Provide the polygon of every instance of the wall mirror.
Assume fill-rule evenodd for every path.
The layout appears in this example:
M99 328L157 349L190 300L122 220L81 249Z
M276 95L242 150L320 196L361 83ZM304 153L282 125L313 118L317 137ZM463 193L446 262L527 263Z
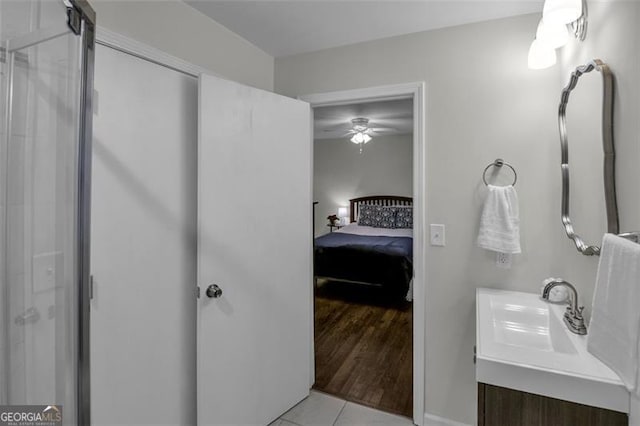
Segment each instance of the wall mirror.
M567 235L573 242L579 252L585 255L599 255L600 249L599 244L605 232L619 234L619 226L615 184L615 157L613 127L613 76L608 66L601 60L595 59L575 69L571 74L568 84L562 91L558 116L561 150L562 193L561 212L562 222ZM569 161L571 151L571 168ZM571 150L568 147L571 139Z

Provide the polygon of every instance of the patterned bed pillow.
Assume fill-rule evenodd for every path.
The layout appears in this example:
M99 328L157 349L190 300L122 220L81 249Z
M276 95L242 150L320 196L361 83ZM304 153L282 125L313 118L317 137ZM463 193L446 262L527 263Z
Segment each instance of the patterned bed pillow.
M360 205L358 211L358 225L365 226L370 226L380 228L395 228L395 208L385 206L369 205Z
M395 215L394 228L413 228L413 207L395 207Z

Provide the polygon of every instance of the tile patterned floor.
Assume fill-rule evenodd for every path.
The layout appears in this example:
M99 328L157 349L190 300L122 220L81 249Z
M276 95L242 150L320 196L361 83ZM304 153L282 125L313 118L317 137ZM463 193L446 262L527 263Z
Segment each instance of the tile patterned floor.
M269 426L378 426L413 426L411 419L391 414L353 403L319 392L311 390L309 397L302 401Z

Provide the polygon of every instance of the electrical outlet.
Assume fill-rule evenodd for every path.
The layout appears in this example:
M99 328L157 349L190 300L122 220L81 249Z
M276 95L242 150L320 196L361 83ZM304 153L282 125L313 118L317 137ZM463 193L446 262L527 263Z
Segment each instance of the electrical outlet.
M445 225L441 224L430 224L430 239L431 245L436 246L445 246Z
M512 259L512 255L509 253L505 253L497 252L496 257L496 266L504 269L508 269L511 268Z

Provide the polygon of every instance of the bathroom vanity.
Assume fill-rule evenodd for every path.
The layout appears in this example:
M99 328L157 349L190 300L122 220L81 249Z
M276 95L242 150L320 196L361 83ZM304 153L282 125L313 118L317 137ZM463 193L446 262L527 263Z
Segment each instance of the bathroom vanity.
M586 350L586 337L571 333L562 320L566 305L553 304L542 300L537 294L479 288L476 295L476 377L478 384L478 426L520 425L575 425L612 426L628 424L629 394L617 375Z
M478 426L538 426L543 425L566 426L580 425L601 426L628 426L628 414L600 408L575 403L482 383L478 383Z

